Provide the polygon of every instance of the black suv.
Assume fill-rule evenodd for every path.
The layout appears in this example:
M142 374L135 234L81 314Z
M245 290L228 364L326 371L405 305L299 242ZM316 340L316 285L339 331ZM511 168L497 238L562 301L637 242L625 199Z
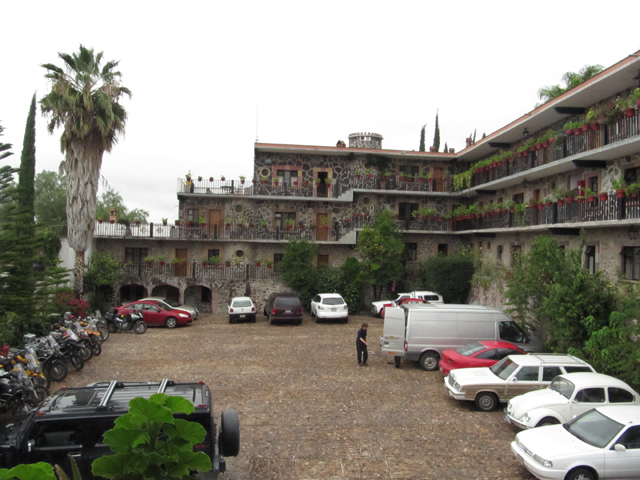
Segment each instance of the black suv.
M194 403L195 411L189 415L175 415L181 418L201 424L207 432L203 443L196 445L195 450L204 452L210 456L213 465L212 474L213 478L226 470L224 456L236 456L239 451L239 424L236 410L226 410L222 412L219 436L216 436L216 426L212 416L212 402L210 389L203 383L176 383L166 379L161 382L101 382L82 387L62 389L50 396L43 405L24 416L0 423L0 467L9 468L24 463L44 462L60 465L69 474L71 470L68 454L75 458L84 480L94 478L91 473L91 465L96 458L112 453L109 447L102 442L104 433L113 428L115 420L128 412L130 400L137 397L149 398L155 393L163 393L169 396L180 396Z
M269 323L273 324L277 322L292 322L301 325L304 311L300 299L296 294L290 293L273 293L266 302L263 313L269 319Z

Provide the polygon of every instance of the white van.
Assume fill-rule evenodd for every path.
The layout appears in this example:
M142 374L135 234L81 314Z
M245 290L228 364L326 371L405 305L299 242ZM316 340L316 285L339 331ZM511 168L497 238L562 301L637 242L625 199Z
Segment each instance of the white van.
M459 347L481 340L500 340L510 342L528 352L542 352L542 344L537 338L531 337L510 317L500 309L477 305L431 304L424 305L411 304L386 309L383 336L379 338L383 354L393 355L396 367L399 367L402 358L408 361L418 361L423 369L428 371L437 370L441 353L445 350Z

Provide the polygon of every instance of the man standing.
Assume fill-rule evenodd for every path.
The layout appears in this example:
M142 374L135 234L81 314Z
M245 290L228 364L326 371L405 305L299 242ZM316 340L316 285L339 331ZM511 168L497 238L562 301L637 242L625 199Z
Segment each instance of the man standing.
M356 342L357 352L358 366L367 366L368 354L368 344L366 340L367 331L368 325L367 323L363 323L358 331L357 336Z

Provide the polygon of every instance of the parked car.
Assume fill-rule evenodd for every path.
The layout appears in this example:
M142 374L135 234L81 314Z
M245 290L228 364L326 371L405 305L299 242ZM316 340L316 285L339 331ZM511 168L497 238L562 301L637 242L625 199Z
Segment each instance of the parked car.
M323 294L318 294L311 302L311 315L316 317L316 322L323 319L341 319L344 323L348 323L349 313L348 306L340 294L334 293L327 293Z
M526 430L518 433L515 440L511 444L511 449L519 463L537 478L547 480L637 479L640 475L640 406L604 406L592 409L564 424Z
M131 302L116 308L118 315L124 315L136 312L142 312L143 320L147 325L154 326L165 326L169 328L174 328L180 325L184 325L192 323L192 318L190 314L184 310L174 309L172 307L153 301L139 301Z
M398 306L406 304L428 304L429 302L423 299L417 298L405 298L398 301L395 306ZM388 307L384 306L380 312L380 315L383 319L385 316L385 309ZM390 303L389 307L393 307L392 303L391 305Z
M499 405L519 395L535 390L546 388L556 376L566 373L581 372L596 372L591 366L582 360L571 355L561 354L532 354L528 355L510 355L491 367L486 368L472 368L453 370L444 380L445 386L450 396L457 400L474 401L477 409L481 411L492 411Z
M199 310L195 307L177 302L169 298L163 297L147 297L139 300L144 301L148 301L163 302L169 306L175 309L184 310L188 312L191 316L193 320L197 320L199 316Z
M452 369L469 368L489 367L493 365L504 358L509 355L527 354L527 352L508 342L483 340L478 342L474 342L455 349L449 349L442 352L441 360L439 362L439 369L443 374L448 375Z
M557 376L551 383L547 389L531 392L518 396L510 400L505 411L507 421L521 428L529 428L554 424L562 424L574 417L596 407L611 405L640 405L640 395L624 382L611 376L598 373L571 373Z
M233 323L239 320L248 320L256 323L256 309L251 297L233 297L228 305L229 323Z
M205 440L193 448L197 452L204 452L210 457L213 465L212 478L225 471L226 463L225 457L236 456L240 448L238 415L235 410L223 410L218 430L213 418L212 395L208 386L202 382L188 383L177 383L166 379L160 382L120 382L116 381L96 383L83 387L70 387L58 391L48 398L42 406L33 410L25 416L6 420L0 424L0 467L10 468L20 464L43 462L61 465L66 472L72 472L69 457L74 457L83 479L94 478L91 472L91 464L96 458L112 454L110 448L101 441L104 433L114 427L115 420L129 411L129 401L135 397L150 398L155 392L184 398L193 404L196 410L188 415L176 412L175 417L199 423L206 431Z
M398 294L397 298L393 300L387 300L372 302L371 313L375 316L379 316L382 310L386 306L397 306L401 300L408 298L417 298L428 301L430 303L444 303L442 296L434 292L426 291L413 291L415 292L403 293Z
M263 315L268 318L270 324L286 322L289 323L301 324L304 312L300 299L297 295L290 293L272 293L265 304Z

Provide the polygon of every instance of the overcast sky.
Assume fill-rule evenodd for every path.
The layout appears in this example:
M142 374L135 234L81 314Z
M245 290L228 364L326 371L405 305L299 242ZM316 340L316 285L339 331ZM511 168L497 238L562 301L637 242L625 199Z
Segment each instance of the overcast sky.
M634 25L638 2L488 1L313 2L295 1L76 2L62 1L2 2L0 101L0 123L6 128L1 142L14 144L10 164L18 166L29 103L35 91L39 100L49 90L41 63L62 64L57 52L74 53L80 44L104 52L106 60L119 60L123 84L132 90L133 98L124 102L129 115L125 137L104 157L102 173L110 185L122 195L128 207L150 210L150 221L177 218L177 180L190 170L195 175L235 178L242 174L251 177L255 137L261 142L333 146L353 132L368 131L384 135L383 148L418 150L421 125L427 124L427 146L432 143L436 111L440 114L441 143L462 150L465 137L477 129L477 137L491 133L535 107L539 87L561 83L562 74L592 63L607 67L640 49L640 38ZM57 170L63 157L58 145L61 130L49 135L44 118L37 112L36 170Z

